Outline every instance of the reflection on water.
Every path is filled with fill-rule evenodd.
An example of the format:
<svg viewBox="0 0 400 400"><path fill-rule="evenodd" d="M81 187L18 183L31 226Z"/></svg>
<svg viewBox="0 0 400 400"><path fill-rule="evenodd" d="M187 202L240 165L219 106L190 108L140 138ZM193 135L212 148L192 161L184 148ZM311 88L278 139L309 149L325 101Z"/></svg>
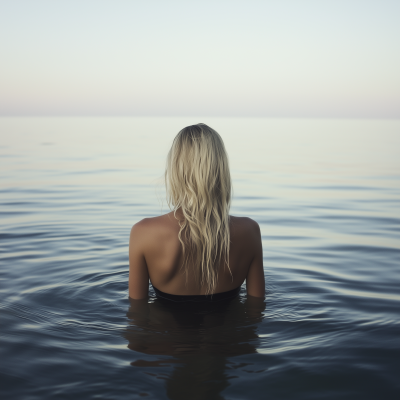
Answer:
<svg viewBox="0 0 400 400"><path fill-rule="evenodd" d="M130 322L129 326L122 334L129 343L128 347L135 352L159 356L156 360L150 361L138 359L130 364L135 367L147 369L146 373L166 381L166 391L169 399L218 399L222 390L229 386L229 379L233 379L234 371L228 358L257 352L258 342L257 326L262 320L266 302L261 299L244 297L214 304L177 304L156 298L152 301L130 299L130 307L127 315ZM157 367L170 365L172 370L167 374L157 372Z"/></svg>
<svg viewBox="0 0 400 400"><path fill-rule="evenodd" d="M0 118L0 217L0 395L2 399L156 399L297 399L362 400L398 399L400 391L400 292L400 121L239 119L139 118ZM140 219L166 212L161 179L168 147L177 131L187 124L206 122L222 134L230 157L234 190L232 215L253 217L261 226L266 280L266 306L251 304L242 293L240 299L211 310L175 309L151 297L149 304L128 302L128 239L131 226Z"/></svg>

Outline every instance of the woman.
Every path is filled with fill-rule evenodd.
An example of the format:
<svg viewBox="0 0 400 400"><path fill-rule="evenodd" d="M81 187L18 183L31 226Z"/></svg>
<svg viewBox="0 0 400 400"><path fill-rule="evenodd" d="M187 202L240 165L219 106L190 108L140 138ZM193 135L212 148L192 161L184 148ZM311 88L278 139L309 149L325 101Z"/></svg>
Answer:
<svg viewBox="0 0 400 400"><path fill-rule="evenodd" d="M175 138L168 156L165 177L168 200L173 212L154 218L146 218L134 225L131 231L129 247L129 296L133 299L144 299L148 297L149 278L158 297L174 301L212 302L236 297L242 284L246 281L247 295L264 299L265 289L261 236L258 224L249 218L229 216L231 196L231 182L227 155L222 139L216 131L204 124L198 124L182 129Z"/></svg>

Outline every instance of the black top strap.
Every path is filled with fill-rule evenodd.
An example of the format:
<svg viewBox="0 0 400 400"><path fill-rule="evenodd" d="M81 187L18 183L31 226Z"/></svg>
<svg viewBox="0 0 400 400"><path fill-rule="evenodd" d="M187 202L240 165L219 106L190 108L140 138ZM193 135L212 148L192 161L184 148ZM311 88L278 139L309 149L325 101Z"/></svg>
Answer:
<svg viewBox="0 0 400 400"><path fill-rule="evenodd" d="M162 292L153 285L154 290L157 296L158 297L167 300L175 302L184 302L207 303L212 303L230 299L237 297L240 291L240 286L232 290L226 292L216 293L208 295L175 295Z"/></svg>

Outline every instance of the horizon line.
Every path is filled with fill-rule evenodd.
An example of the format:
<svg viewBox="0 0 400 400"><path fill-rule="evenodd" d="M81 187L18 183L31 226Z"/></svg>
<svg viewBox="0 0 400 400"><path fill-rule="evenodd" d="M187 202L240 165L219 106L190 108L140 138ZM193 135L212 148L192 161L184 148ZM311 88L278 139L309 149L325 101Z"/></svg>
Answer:
<svg viewBox="0 0 400 400"><path fill-rule="evenodd" d="M400 116L398 117L358 116L266 116L236 115L231 116L225 115L155 115L129 115L123 114L119 115L113 114L104 114L100 115L96 114L65 114L67 115L59 114L12 114L2 115L0 112L0 118L232 118L236 119L240 118L267 119L328 119L365 120L400 120Z"/></svg>

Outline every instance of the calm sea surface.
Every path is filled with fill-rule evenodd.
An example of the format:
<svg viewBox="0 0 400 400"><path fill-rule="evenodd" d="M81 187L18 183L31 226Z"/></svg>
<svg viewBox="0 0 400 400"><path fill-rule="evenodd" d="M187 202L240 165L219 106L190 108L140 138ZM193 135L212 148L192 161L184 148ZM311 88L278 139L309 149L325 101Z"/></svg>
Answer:
<svg viewBox="0 0 400 400"><path fill-rule="evenodd" d="M400 121L348 120L325 120L142 118L0 118L1 262L0 311L1 325L0 370L2 399L132 399L136 398L161 399L400 399ZM149 302L128 302L128 239L131 226L141 219L167 212L162 178L166 155L175 134L184 126L199 122L207 123L221 133L229 153L234 187L232 215L252 217L261 225L267 293L265 304L248 302L243 288L240 299L212 309L174 309L159 302L152 291Z"/></svg>

